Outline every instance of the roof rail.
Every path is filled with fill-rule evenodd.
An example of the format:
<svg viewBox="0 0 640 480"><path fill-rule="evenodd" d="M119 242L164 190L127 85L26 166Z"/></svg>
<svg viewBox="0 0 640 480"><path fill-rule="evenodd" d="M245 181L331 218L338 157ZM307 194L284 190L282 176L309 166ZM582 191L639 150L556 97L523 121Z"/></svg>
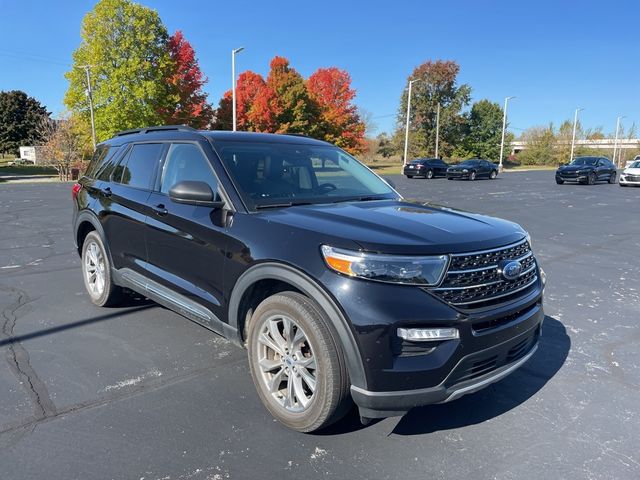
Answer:
<svg viewBox="0 0 640 480"><path fill-rule="evenodd" d="M165 126L155 126L137 129L133 129L121 131L116 133L115 136L123 136L133 134L144 134L157 131L196 131L196 129L186 125L169 125Z"/></svg>

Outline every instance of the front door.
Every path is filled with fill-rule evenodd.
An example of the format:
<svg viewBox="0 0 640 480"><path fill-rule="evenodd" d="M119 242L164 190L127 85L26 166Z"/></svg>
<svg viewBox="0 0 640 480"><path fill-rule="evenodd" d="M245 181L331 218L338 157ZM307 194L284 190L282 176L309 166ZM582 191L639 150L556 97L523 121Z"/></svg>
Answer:
<svg viewBox="0 0 640 480"><path fill-rule="evenodd" d="M202 181L209 184L213 192L219 191L218 181L210 163L199 144L195 143L172 143L164 161L155 190L148 199L152 212L147 219L146 241L148 252L148 269L150 278L193 301L203 305L219 319L223 318L223 296L224 268L227 240L226 212L211 207L177 203L172 201L168 194L171 187L182 180Z"/></svg>

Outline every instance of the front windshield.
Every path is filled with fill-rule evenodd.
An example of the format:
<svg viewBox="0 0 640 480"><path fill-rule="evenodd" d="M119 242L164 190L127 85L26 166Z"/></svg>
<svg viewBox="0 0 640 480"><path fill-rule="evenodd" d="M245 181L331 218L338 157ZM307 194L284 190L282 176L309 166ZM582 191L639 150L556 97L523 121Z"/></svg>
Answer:
<svg viewBox="0 0 640 480"><path fill-rule="evenodd" d="M588 165L595 166L597 162L597 158L587 157L581 157L574 159L571 163L571 165Z"/></svg>
<svg viewBox="0 0 640 480"><path fill-rule="evenodd" d="M474 166L478 163L476 162L478 161L468 160L460 163L459 166L465 167L470 166Z"/></svg>
<svg viewBox="0 0 640 480"><path fill-rule="evenodd" d="M217 141L216 148L223 162L245 202L250 208L311 203L328 203L340 201L399 197L389 185L355 159L336 147L328 145L313 145L278 143L237 142Z"/></svg>
<svg viewBox="0 0 640 480"><path fill-rule="evenodd" d="M636 161L632 163L628 168L640 168L640 161Z"/></svg>

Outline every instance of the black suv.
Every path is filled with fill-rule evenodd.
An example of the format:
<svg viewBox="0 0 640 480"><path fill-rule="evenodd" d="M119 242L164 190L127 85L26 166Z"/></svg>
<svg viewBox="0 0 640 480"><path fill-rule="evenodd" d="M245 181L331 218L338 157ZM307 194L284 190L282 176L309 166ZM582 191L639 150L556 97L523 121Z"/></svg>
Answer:
<svg viewBox="0 0 640 480"><path fill-rule="evenodd" d="M409 179L417 176L422 176L427 179L431 179L438 176L445 176L449 165L442 160L437 158L426 158L420 159L413 160L403 168L403 172Z"/></svg>
<svg viewBox="0 0 640 480"><path fill-rule="evenodd" d="M598 181L606 181L611 184L616 183L616 177L617 171L615 166L607 157L577 157L569 164L559 167L556 172L555 177L557 184L562 184L566 182L575 182L583 184L593 185Z"/></svg>
<svg viewBox="0 0 640 480"><path fill-rule="evenodd" d="M527 232L512 222L404 200L390 185L342 150L325 142L298 136L251 133L194 131L185 127L158 127L124 132L99 145L85 175L73 186L74 230L86 287L93 302L99 306L116 305L128 288L163 305L247 348L251 373L262 402L279 421L299 431L314 431L340 418L355 400L363 420L404 414L414 406L450 401L501 379L529 359L537 349L543 318L542 295L545 276L533 256Z"/></svg>
<svg viewBox="0 0 640 480"><path fill-rule="evenodd" d="M447 179L451 180L456 179L465 179L473 181L479 178L488 178L493 180L497 177L499 168L496 164L482 159L471 159L463 161L459 164L449 167L446 173Z"/></svg>

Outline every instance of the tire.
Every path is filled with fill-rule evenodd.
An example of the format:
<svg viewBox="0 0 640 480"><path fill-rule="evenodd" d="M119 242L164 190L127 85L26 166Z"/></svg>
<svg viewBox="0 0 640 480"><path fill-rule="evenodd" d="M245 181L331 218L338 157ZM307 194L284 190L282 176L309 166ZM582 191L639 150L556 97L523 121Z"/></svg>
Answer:
<svg viewBox="0 0 640 480"><path fill-rule="evenodd" d="M453 180L453 177L447 177L447 180Z"/></svg>
<svg viewBox="0 0 640 480"><path fill-rule="evenodd" d="M612 184L616 183L616 174L614 171L609 178L608 183L611 184Z"/></svg>
<svg viewBox="0 0 640 480"><path fill-rule="evenodd" d="M496 179L496 178L498 174L498 172L494 170L492 170L489 176L490 179L492 180Z"/></svg>
<svg viewBox="0 0 640 480"><path fill-rule="evenodd" d="M595 185L596 181L596 177L595 173L591 172L588 177L587 182L588 185Z"/></svg>
<svg viewBox="0 0 640 480"><path fill-rule="evenodd" d="M434 175L434 174L433 170L428 170L426 173L425 178L428 179L433 179Z"/></svg>
<svg viewBox="0 0 640 480"><path fill-rule="evenodd" d="M332 334L330 322L322 310L312 300L297 292L282 292L267 298L256 308L249 325L247 339L249 362L252 377L261 401L274 417L289 428L302 432L310 432L326 427L343 417L351 405L349 393L349 383L344 356L336 336ZM295 343L289 341L292 336Z"/></svg>
<svg viewBox="0 0 640 480"><path fill-rule="evenodd" d="M625 184L619 183L620 187L627 187L627 185Z"/></svg>
<svg viewBox="0 0 640 480"><path fill-rule="evenodd" d="M471 181L475 181L476 179L476 172L472 171L469 175L468 179Z"/></svg>
<svg viewBox="0 0 640 480"><path fill-rule="evenodd" d="M413 179L413 175L407 175L407 178L411 179L412 177Z"/></svg>
<svg viewBox="0 0 640 480"><path fill-rule="evenodd" d="M111 266L108 255L100 235L97 232L93 231L86 236L82 246L82 268L85 287L91 299L94 304L103 307L119 305L123 298L123 289L113 283L111 270Z"/></svg>
<svg viewBox="0 0 640 480"><path fill-rule="evenodd" d="M564 184L564 181L561 179L556 178L556 180L555 180L558 185L560 185Z"/></svg>

